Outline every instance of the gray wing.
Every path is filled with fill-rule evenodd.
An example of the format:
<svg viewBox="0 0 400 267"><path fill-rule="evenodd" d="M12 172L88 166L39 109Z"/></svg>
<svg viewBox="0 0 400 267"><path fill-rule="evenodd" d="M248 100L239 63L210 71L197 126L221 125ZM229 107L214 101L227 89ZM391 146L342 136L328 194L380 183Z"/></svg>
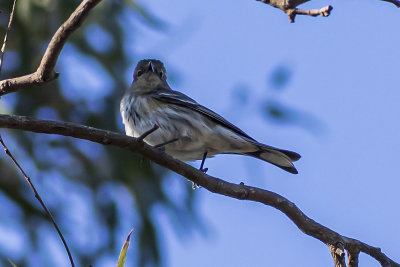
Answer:
<svg viewBox="0 0 400 267"><path fill-rule="evenodd" d="M152 97L157 100L171 104L176 105L183 106L200 113L204 115L210 119L220 124L238 134L253 141L258 142L255 140L240 129L225 119L221 116L209 109L201 105L191 98L177 91L161 89L162 90L158 90L156 94L152 94Z"/></svg>

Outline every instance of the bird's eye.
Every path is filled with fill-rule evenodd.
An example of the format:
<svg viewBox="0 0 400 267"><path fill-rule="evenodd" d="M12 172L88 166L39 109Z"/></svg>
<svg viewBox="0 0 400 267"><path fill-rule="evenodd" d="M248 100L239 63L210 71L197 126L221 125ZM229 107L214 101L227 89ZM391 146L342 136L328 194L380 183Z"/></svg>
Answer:
<svg viewBox="0 0 400 267"><path fill-rule="evenodd" d="M161 79L163 79L163 72L161 71L159 71L158 74Z"/></svg>
<svg viewBox="0 0 400 267"><path fill-rule="evenodd" d="M140 69L137 73L137 75L138 77L142 75L143 73L142 69L141 71Z"/></svg>

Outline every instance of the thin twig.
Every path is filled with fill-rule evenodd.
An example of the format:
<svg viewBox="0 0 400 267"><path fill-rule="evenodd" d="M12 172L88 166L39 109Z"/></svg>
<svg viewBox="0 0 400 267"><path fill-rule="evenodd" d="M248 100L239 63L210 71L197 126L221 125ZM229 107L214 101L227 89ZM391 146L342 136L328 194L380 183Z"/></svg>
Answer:
<svg viewBox="0 0 400 267"><path fill-rule="evenodd" d="M104 145L109 145L123 148L142 155L155 163L167 168L210 191L216 193L238 199L254 201L276 208L285 214L302 232L319 240L326 244L335 244L342 243L345 249L357 249L361 252L365 253L376 259L381 265L386 266L400 267L400 265L392 260L383 253L380 248L374 247L355 239L344 236L316 222L307 216L292 202L280 195L270 191L241 184L234 184L215 177L210 176L187 164L172 157L166 153L162 153L159 149L155 148L126 135L73 123L34 119L30 117L0 114L0 128L6 128L24 130L39 133L63 135L95 142Z"/></svg>
<svg viewBox="0 0 400 267"><path fill-rule="evenodd" d="M145 138L158 129L159 129L159 126L158 125L154 125L153 128L152 128L149 130L145 132L136 139L139 141L143 141Z"/></svg>
<svg viewBox="0 0 400 267"><path fill-rule="evenodd" d="M4 38L3 44L0 53L1 53L0 60L0 72L1 74L3 59L5 51L6 43L7 43L7 39L9 31L10 30L14 15L15 8L17 0L14 0L11 13L10 14L9 22L8 24Z"/></svg>
<svg viewBox="0 0 400 267"><path fill-rule="evenodd" d="M25 172L7 147L4 142L1 135L0 136L0 142L5 152L11 159L20 171L29 185L33 191L37 200L38 200L55 227L57 232L61 239L67 252L71 265L73 267L75 266L74 263L71 253L63 235L51 213L40 196L38 192L32 182L30 178Z"/></svg>

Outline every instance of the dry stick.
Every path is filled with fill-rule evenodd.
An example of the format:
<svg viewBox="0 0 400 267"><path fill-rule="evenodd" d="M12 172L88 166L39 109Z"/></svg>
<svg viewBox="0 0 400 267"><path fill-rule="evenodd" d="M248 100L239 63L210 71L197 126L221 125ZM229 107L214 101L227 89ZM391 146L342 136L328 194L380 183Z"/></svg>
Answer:
<svg viewBox="0 0 400 267"><path fill-rule="evenodd" d="M0 115L0 128L7 128L49 134L54 134L82 139L98 143L104 145L109 145L123 148L142 155L155 163L167 168L212 192L238 199L254 201L276 208L286 215L302 232L319 240L325 244L337 246L342 243L345 250L359 251L367 254L374 258L383 266L389 266L400 267L400 265L392 260L383 253L380 248L374 247L355 239L344 236L316 222L307 216L292 202L280 195L270 191L241 184L234 184L215 177L210 176L187 164L172 157L156 148L150 146L143 142L128 136L113 132L67 122L63 122L44 120L40 120L24 116L6 115Z"/></svg>
<svg viewBox="0 0 400 267"><path fill-rule="evenodd" d="M40 196L38 192L35 187L31 181L30 177L26 174L20 165L5 144L0 134L0 142L4 149L5 153L9 156L20 171L31 188L34 192L35 196L40 203L41 205L52 222L62 241L66 250L72 267L75 267L74 262L72 256L65 239L64 238L56 222L51 213Z"/></svg>

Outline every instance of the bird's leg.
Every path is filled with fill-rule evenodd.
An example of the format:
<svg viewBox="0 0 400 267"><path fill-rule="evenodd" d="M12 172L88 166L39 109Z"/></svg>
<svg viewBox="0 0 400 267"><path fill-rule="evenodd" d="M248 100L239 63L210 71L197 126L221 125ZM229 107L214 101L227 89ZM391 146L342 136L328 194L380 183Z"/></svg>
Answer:
<svg viewBox="0 0 400 267"><path fill-rule="evenodd" d="M156 148L162 151L165 151L165 145L175 142L179 140L179 138L175 138L173 139L160 144L153 146Z"/></svg>
<svg viewBox="0 0 400 267"><path fill-rule="evenodd" d="M149 130L143 133L143 134L138 137L137 138L138 141L142 141L149 135L158 129L159 127L158 125L154 125L153 128L152 128Z"/></svg>
<svg viewBox="0 0 400 267"><path fill-rule="evenodd" d="M207 156L208 152L207 150L203 155L202 161L199 169L201 171L204 173L206 173L208 170L208 168L203 168L204 166L205 160ZM200 187L199 185L194 182L192 182L192 189L196 189Z"/></svg>
<svg viewBox="0 0 400 267"><path fill-rule="evenodd" d="M203 155L202 161L200 166L199 170L205 173L208 171L208 168L203 168L204 166L205 161L208 153L208 151L206 151Z"/></svg>

